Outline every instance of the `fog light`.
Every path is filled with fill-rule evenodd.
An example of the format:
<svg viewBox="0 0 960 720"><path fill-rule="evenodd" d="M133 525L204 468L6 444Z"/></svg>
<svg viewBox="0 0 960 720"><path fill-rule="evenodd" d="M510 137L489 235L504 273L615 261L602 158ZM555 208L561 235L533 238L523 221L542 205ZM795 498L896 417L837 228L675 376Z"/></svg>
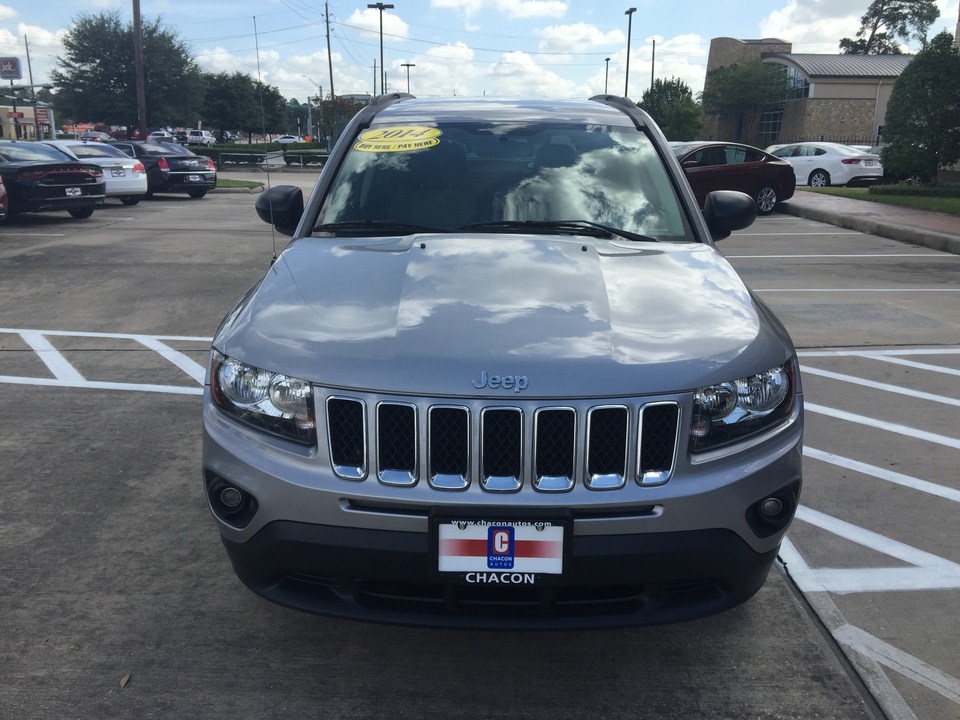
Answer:
<svg viewBox="0 0 960 720"><path fill-rule="evenodd" d="M771 497L763 501L760 506L760 511L764 516L772 518L775 517L781 513L783 509L783 503L779 498Z"/></svg>
<svg viewBox="0 0 960 720"><path fill-rule="evenodd" d="M220 499L224 506L231 509L238 507L241 503L243 498L239 490L233 487L227 487L220 492Z"/></svg>

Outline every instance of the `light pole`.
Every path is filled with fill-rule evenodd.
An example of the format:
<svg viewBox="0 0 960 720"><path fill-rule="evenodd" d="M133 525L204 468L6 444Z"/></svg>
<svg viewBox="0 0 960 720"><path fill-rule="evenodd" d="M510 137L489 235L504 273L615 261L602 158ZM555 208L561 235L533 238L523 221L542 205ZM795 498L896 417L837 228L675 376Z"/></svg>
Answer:
<svg viewBox="0 0 960 720"><path fill-rule="evenodd" d="M405 67L407 74L407 93L410 94L410 68L417 65L410 63L401 63L401 67Z"/></svg>
<svg viewBox="0 0 960 720"><path fill-rule="evenodd" d="M317 122L318 130L321 124L322 114L322 103L323 99L322 94L322 87L305 74L301 74L301 76L307 79L318 88L318 94L317 99L319 104L320 102L321 115ZM307 134L313 137L312 108L309 95L307 101L308 110L307 125Z"/></svg>
<svg viewBox="0 0 960 720"><path fill-rule="evenodd" d="M604 93L607 94L608 90L608 85L609 65L610 57L604 59L606 64L605 71L605 84Z"/></svg>
<svg viewBox="0 0 960 720"><path fill-rule="evenodd" d="M376 3L367 5L367 9L378 9L380 22L380 53L381 75L381 83L380 81L381 94L385 92L385 79L384 66L383 43L383 22L382 17L384 9L393 9L395 5L378 2Z"/></svg>
<svg viewBox="0 0 960 720"><path fill-rule="evenodd" d="M624 96L629 97L628 87L629 79L630 55L630 49L632 25L632 14L637 11L635 7L630 7L625 13L628 17L628 36L626 62L626 75Z"/></svg>

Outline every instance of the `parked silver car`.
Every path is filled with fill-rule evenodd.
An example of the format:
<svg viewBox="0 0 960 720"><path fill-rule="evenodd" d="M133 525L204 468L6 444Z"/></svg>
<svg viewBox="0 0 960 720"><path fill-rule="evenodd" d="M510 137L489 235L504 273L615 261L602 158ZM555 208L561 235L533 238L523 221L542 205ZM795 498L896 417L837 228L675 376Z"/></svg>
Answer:
<svg viewBox="0 0 960 720"><path fill-rule="evenodd" d="M669 146L649 117L626 99L601 96L588 101L422 99L393 94L371 103L346 128L307 203L298 187L278 186L259 196L257 213L294 238L267 273L227 314L214 339L203 403L203 483L222 541L240 579L256 593L291 608L358 619L428 625L515 627L611 626L686 620L727 609L748 599L762 586L797 506L801 482L802 397L795 351L785 330L715 248L713 241L754 222L757 207L749 196L726 190L710 194L702 212Z"/></svg>

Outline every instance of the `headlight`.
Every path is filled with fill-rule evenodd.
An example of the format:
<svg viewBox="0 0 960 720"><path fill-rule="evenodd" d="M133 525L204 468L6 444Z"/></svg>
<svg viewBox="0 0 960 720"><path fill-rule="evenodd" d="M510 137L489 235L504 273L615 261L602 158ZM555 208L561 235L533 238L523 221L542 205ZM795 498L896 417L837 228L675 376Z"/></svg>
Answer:
<svg viewBox="0 0 960 720"><path fill-rule="evenodd" d="M694 394L694 415L690 431L690 447L693 452L700 452L736 442L765 431L779 423L792 412L796 395L796 368L793 360L783 365L764 372L727 382L700 388Z"/></svg>
<svg viewBox="0 0 960 720"><path fill-rule="evenodd" d="M252 427L302 444L311 445L316 444L316 426L311 385L305 380L255 367L214 351L212 357L211 380L211 395L216 406L238 420Z"/></svg>

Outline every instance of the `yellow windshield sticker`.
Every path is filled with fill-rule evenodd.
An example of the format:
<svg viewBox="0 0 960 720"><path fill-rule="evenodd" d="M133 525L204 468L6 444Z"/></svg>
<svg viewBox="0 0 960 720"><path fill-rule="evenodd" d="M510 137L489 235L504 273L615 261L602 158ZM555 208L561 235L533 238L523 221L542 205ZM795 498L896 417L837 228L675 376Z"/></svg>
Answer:
<svg viewBox="0 0 960 720"><path fill-rule="evenodd" d="M419 126L401 126L397 127L379 128L367 130L360 134L358 140L355 144L353 149L364 152L406 152L433 147L439 144L439 136L443 133L439 129Z"/></svg>

